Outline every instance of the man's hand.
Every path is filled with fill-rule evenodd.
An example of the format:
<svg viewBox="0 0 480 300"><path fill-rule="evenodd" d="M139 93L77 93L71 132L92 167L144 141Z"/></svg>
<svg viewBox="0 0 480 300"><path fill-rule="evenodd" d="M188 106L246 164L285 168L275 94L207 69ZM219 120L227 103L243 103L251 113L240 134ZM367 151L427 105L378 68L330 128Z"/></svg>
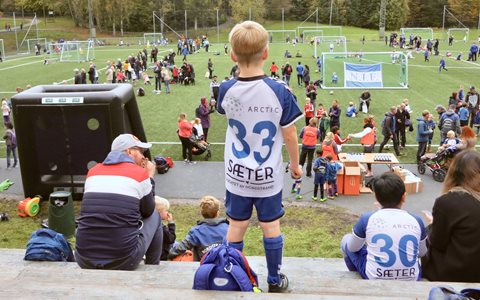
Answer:
<svg viewBox="0 0 480 300"><path fill-rule="evenodd" d="M153 178L155 174L156 170L156 168L155 164L150 161L146 158L145 159L142 164L142 168L143 166L149 175L149 177Z"/></svg>
<svg viewBox="0 0 480 300"><path fill-rule="evenodd" d="M173 216L169 211L167 214L167 218L165 219L169 222L172 222L173 220Z"/></svg>

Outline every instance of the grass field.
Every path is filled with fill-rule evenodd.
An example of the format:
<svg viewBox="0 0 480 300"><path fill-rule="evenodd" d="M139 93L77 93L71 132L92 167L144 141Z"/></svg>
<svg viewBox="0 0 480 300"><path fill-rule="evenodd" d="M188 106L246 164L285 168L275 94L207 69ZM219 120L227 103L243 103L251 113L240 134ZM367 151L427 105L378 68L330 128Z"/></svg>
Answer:
<svg viewBox="0 0 480 300"><path fill-rule="evenodd" d="M286 210L286 215L282 219L282 231L285 235L285 256L312 257L341 257L339 246L341 238L350 231L357 217L338 207L298 207L288 206ZM7 212L10 217L10 221L1 222L0 241L0 248L24 248L32 232L40 227L42 220L48 218L48 202L42 202L40 213L34 217L21 218L16 215L17 201L0 201L0 212ZM173 215L176 227L177 240L183 240L191 226L196 225L196 220L202 219L197 205L191 204L171 205L170 211ZM245 238L245 255L263 255L263 247L261 229L254 216ZM81 202L74 202L75 209L77 216L79 211ZM74 238L70 241L74 244Z"/></svg>
<svg viewBox="0 0 480 300"><path fill-rule="evenodd" d="M202 50L200 53L188 56L188 60L196 69L196 86L173 85L171 94L152 94L153 87L149 86L145 87L148 94L144 97L137 97L145 129L149 141L166 143L154 145L153 153L170 156L175 160L180 160L180 147L176 133L176 122L179 112L186 112L189 118L193 118L195 109L198 105L201 97L209 95L209 80L204 77L207 66L207 61L210 57L214 64L215 73L220 79L228 75L233 64L228 56L223 55L223 44L212 44L209 54ZM480 64L474 62L447 60L448 72L438 73L439 57L432 56L429 62L423 62L423 54L414 54L415 58L409 61L409 90L373 90L371 112L376 116L377 122L381 121L385 113L391 105L399 104L404 98L408 98L414 111L412 118L419 116L424 109L428 109L432 112L436 104L448 104L448 98L461 84L467 88L471 85L479 85L478 76L480 69ZM89 63L60 63L52 61L49 65L43 65L43 57L25 57L9 59L0 65L0 76L5 79L0 81L0 97L10 97L17 86L24 87L28 84L37 85L65 81L72 84L73 68L88 68ZM267 74L269 66L273 60L280 66L288 61L294 65L299 61L311 67L311 80L320 79L320 74L315 72L315 61L313 57L313 46L301 44L283 44L270 44L270 54L265 64L264 70ZM143 48L136 46L128 47L96 47L96 67L102 71L108 60L115 61L119 58L123 59L130 54L135 54ZM212 113L212 124L209 134L209 141L213 143L213 160L223 160L223 144L226 125L224 117ZM328 109L333 99L339 99L341 109L345 111L349 101L357 102L360 90L336 90L332 96L328 90L319 90L317 103L323 103ZM359 40L348 40L348 51L379 52L392 50L383 41L367 41L364 46ZM359 118L352 119L341 116L342 134L360 131L362 127L361 113ZM441 55L450 50L454 55L461 51L465 54L470 44L455 43L451 48L441 41L440 46ZM296 76L292 76L292 87L302 109L305 99L304 88L293 84ZM295 54L299 50L304 57L287 59L282 57L286 49ZM406 152L407 156L401 162L413 162L415 149L410 147ZM408 133L407 144L415 144L415 132ZM176 46L160 47L160 55L165 55L169 49ZM100 82L105 82L105 76L101 72ZM304 122L298 122L297 126L300 130ZM347 147L348 151L356 151L355 147ZM180 64L181 58L177 56L175 61ZM134 89L144 85L137 83ZM435 134L435 144L438 140L438 134ZM217 51L221 55L213 55ZM359 29L351 31L357 33ZM365 31L370 35L372 31ZM150 76L154 73L150 70Z"/></svg>

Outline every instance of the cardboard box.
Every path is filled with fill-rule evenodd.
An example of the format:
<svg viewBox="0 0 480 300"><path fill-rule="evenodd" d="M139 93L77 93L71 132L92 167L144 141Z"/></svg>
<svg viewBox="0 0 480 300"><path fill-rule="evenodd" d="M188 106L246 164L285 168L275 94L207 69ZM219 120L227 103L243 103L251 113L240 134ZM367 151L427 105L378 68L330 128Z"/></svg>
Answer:
<svg viewBox="0 0 480 300"><path fill-rule="evenodd" d="M416 181L404 181L407 194L411 194L420 193L423 191L423 183L420 178L420 180Z"/></svg>
<svg viewBox="0 0 480 300"><path fill-rule="evenodd" d="M338 170L337 175L337 187L339 195L344 193L344 165L340 162L338 163L342 165L342 169Z"/></svg>
<svg viewBox="0 0 480 300"><path fill-rule="evenodd" d="M359 195L360 193L361 181L361 170L360 163L358 162L345 162L344 165L344 194L347 195Z"/></svg>

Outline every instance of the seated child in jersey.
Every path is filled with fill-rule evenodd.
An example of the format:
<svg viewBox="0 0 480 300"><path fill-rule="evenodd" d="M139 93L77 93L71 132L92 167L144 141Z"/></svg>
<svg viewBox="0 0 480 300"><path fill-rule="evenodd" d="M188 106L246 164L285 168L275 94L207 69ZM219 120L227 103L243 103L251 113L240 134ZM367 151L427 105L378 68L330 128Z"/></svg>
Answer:
<svg viewBox="0 0 480 300"><path fill-rule="evenodd" d="M151 85L150 79L148 73L146 72L142 72L141 75L144 81L144 84L147 85Z"/></svg>
<svg viewBox="0 0 480 300"><path fill-rule="evenodd" d="M338 82L338 76L335 71L334 73L333 71L332 78L332 82L333 84L337 84Z"/></svg>
<svg viewBox="0 0 480 300"><path fill-rule="evenodd" d="M220 201L212 196L203 196L200 201L200 207L201 213L204 219L197 221L197 225L191 228L183 241L174 244L169 253L168 258L172 259L184 253L188 250L192 250L194 257L194 261L200 261L203 255L211 249L211 248L222 244L226 236L228 228L228 222L226 218L220 216Z"/></svg>
<svg viewBox="0 0 480 300"><path fill-rule="evenodd" d="M195 137L195 142L200 145L204 147L208 146L208 144L205 140L204 142L204 136L203 127L202 127L200 118L195 118L194 123L193 121L193 126L192 130Z"/></svg>
<svg viewBox="0 0 480 300"><path fill-rule="evenodd" d="M442 146L440 146L437 152L437 154L441 152L450 147L455 146L459 143L459 139L456 136L454 131L451 130L447 132L447 138L442 142Z"/></svg>
<svg viewBox="0 0 480 300"><path fill-rule="evenodd" d="M349 117L356 117L357 113L356 107L355 106L353 102L349 102L349 106L347 107L346 116Z"/></svg>
<svg viewBox="0 0 480 300"><path fill-rule="evenodd" d="M426 241L427 237L423 222L420 217L411 214L401 209L406 200L406 192L404 182L396 173L387 172L373 179L372 187L376 199L380 205L381 209L363 214L353 228L353 232L344 236L341 242L341 248L347 268L351 271L357 271L363 279L404 280L420 280L422 276L418 258L425 255L427 251Z"/></svg>
<svg viewBox="0 0 480 300"><path fill-rule="evenodd" d="M333 199L338 196L337 177L338 170L342 169L342 167L339 163L334 160L333 161L333 156L331 154L327 154L325 157L327 161L326 172L325 176L326 178L328 193L328 199Z"/></svg>
<svg viewBox="0 0 480 300"><path fill-rule="evenodd" d="M162 226L163 232L163 241L161 259L162 260L166 261L168 257L169 251L175 242L176 238L176 226L173 220L172 214L168 212L170 205L169 201L167 199L159 197L160 196L155 196L155 203L156 209L160 214L162 221L167 221L168 224Z"/></svg>
<svg viewBox="0 0 480 300"><path fill-rule="evenodd" d="M321 149L317 149L316 152L317 157L313 163L314 179L314 188L313 193L312 200L316 201L318 199L317 194L320 187L320 202L325 202L327 199L324 192L324 187L326 180L326 172L328 161L327 159L322 157L323 152Z"/></svg>

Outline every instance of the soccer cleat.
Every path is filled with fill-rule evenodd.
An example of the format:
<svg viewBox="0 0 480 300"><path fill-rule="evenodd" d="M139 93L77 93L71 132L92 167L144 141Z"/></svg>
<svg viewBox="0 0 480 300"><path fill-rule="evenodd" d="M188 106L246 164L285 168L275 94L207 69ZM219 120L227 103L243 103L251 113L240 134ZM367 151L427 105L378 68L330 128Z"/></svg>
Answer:
<svg viewBox="0 0 480 300"><path fill-rule="evenodd" d="M289 282L288 278L283 273L279 273L280 283L278 284L273 284L269 283L268 286L268 292L271 293L285 293L289 292L288 290Z"/></svg>
<svg viewBox="0 0 480 300"><path fill-rule="evenodd" d="M324 202L328 200L327 199L326 197L323 198L322 199L321 197L320 202Z"/></svg>
<svg viewBox="0 0 480 300"><path fill-rule="evenodd" d="M303 199L303 196L302 195L298 195L295 197L298 201L299 200Z"/></svg>
<svg viewBox="0 0 480 300"><path fill-rule="evenodd" d="M296 193L297 191L297 189L293 189L292 188L291 193Z"/></svg>
<svg viewBox="0 0 480 300"><path fill-rule="evenodd" d="M318 198L314 196L313 196L310 198L314 201L317 201Z"/></svg>

